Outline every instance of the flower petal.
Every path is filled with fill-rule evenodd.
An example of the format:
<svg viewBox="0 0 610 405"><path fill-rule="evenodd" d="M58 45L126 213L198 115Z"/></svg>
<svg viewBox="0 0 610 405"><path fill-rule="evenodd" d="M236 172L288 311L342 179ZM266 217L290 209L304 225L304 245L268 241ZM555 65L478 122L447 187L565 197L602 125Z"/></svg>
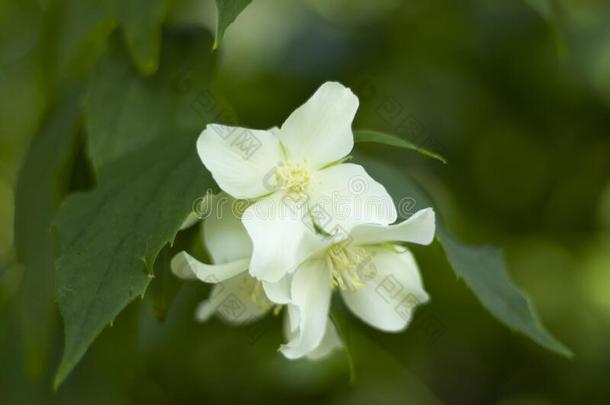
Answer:
<svg viewBox="0 0 610 405"><path fill-rule="evenodd" d="M308 260L301 265L293 277L291 290L292 300L292 305L298 309L298 322L297 333L287 344L280 347L280 351L289 359L296 359L313 352L321 343L327 327L331 295L330 274L324 260L315 258Z"/></svg>
<svg viewBox="0 0 610 405"><path fill-rule="evenodd" d="M376 269L375 275L368 281L364 287L356 291L342 290L341 294L346 304L355 315L372 326L384 331L395 332L403 330L410 321L414 307L428 301L428 295L424 290L416 262L410 251L400 248L400 253L386 248L369 249L373 256L372 263Z"/></svg>
<svg viewBox="0 0 610 405"><path fill-rule="evenodd" d="M294 271L302 261L320 247L319 239L312 229L306 225L308 217L304 216L304 208L290 205L283 200L283 193L276 193L259 201L250 206L243 214L242 221L252 241L253 249L250 271L251 275L261 280L271 282L277 282L285 275Z"/></svg>
<svg viewBox="0 0 610 405"><path fill-rule="evenodd" d="M281 279L277 282L273 283L265 281L262 282L263 287L266 294L269 300L277 304L289 304L291 297L290 292L290 288L291 278L288 274Z"/></svg>
<svg viewBox="0 0 610 405"><path fill-rule="evenodd" d="M202 263L184 251L175 255L171 262L171 268L174 274L179 277L185 279L198 279L207 283L218 283L226 280L246 271L249 265L249 258L244 258L222 264L214 265Z"/></svg>
<svg viewBox="0 0 610 405"><path fill-rule="evenodd" d="M351 126L358 107L359 101L350 89L336 82L325 82L307 102L295 110L287 119L281 127L280 139L288 152L288 158L292 160L306 160L315 169L343 158L352 150L354 141Z"/></svg>
<svg viewBox="0 0 610 405"><path fill-rule="evenodd" d="M299 325L299 312L298 308L294 305L289 304L285 306L286 310L287 321L285 324L285 336L286 340L291 340L296 336Z"/></svg>
<svg viewBox="0 0 610 405"><path fill-rule="evenodd" d="M331 322L327 322L327 327L323 338L321 342L317 348L306 356L310 360L316 361L325 358L331 354L334 350L343 348L343 344L338 335L335 325Z"/></svg>
<svg viewBox="0 0 610 405"><path fill-rule="evenodd" d="M242 201L235 200L224 193L221 193L210 200L211 205L209 213L203 224L203 240L213 262L217 264L228 262L251 256L252 250L252 244L249 236L240 219L239 205Z"/></svg>
<svg viewBox="0 0 610 405"><path fill-rule="evenodd" d="M200 322L204 322L208 320L215 313L217 308L222 301L221 293L226 287L219 283L212 288L211 292L210 297L206 300L201 301L197 308L195 312L195 319Z"/></svg>
<svg viewBox="0 0 610 405"><path fill-rule="evenodd" d="M358 224L371 223L387 225L395 221L397 216L396 210L391 197L383 186L368 175L362 166L355 164L348 163L333 166L318 172L319 176L315 185L311 187L310 204L310 210L317 225L331 234L340 226L342 232L349 233L354 226Z"/></svg>
<svg viewBox="0 0 610 405"><path fill-rule="evenodd" d="M258 282L245 273L243 273L217 284L213 289L212 293L208 299L200 303L196 311L196 319L200 321L206 321L212 314L216 314L225 322L232 325L238 325L247 324L259 319L272 307L272 304L261 295L257 296L263 300L255 303L251 298L252 294L251 288Z"/></svg>
<svg viewBox="0 0 610 405"><path fill-rule="evenodd" d="M316 361L324 358L331 354L335 349L339 349L343 347L343 344L339 337L335 325L330 320L326 325L326 330L322 339L318 347L308 354L306 356L307 359ZM285 318L283 327L285 339L289 341L298 336L299 311L294 305L286 305L287 311L285 311Z"/></svg>
<svg viewBox="0 0 610 405"><path fill-rule="evenodd" d="M226 192L235 198L242 199L255 198L268 193L272 190L267 178L281 160L281 147L278 138L268 131L226 126L214 124L209 124L197 140L197 150L202 161L222 190Z"/></svg>
<svg viewBox="0 0 610 405"><path fill-rule="evenodd" d="M355 226L351 233L354 244L376 244L388 242L407 242L428 245L433 241L435 233L435 214L432 208L427 208L418 211L406 220L398 224L388 226L373 224L364 224Z"/></svg>

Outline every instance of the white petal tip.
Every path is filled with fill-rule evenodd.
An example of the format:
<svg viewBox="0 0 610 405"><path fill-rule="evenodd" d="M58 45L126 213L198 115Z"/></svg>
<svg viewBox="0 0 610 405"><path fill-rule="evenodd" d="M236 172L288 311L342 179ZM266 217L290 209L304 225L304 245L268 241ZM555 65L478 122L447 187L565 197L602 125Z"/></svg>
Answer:
<svg viewBox="0 0 610 405"><path fill-rule="evenodd" d="M195 274L189 264L188 255L187 253L183 251L175 255L172 259L170 263L170 267L173 274L182 279L190 279L195 278Z"/></svg>
<svg viewBox="0 0 610 405"><path fill-rule="evenodd" d="M297 360L304 356L302 355L304 354L295 353L294 349L287 345L281 345L278 351L281 352L284 357L290 360Z"/></svg>
<svg viewBox="0 0 610 405"><path fill-rule="evenodd" d="M414 214L406 221L412 222L416 221L420 222L420 226L423 231L420 239L416 243L424 245L430 245L434 240L436 229L436 220L435 211L430 207L424 209L420 210Z"/></svg>

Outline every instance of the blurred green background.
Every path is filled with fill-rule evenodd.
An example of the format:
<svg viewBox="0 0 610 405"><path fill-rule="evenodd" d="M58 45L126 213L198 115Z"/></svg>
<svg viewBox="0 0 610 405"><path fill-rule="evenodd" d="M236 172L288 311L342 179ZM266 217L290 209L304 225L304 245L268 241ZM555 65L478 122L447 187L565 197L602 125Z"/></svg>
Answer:
<svg viewBox="0 0 610 405"><path fill-rule="evenodd" d="M390 161L412 174L435 198L451 230L465 240L504 247L514 281L530 294L549 330L576 353L572 360L564 359L509 331L486 312L465 285L454 277L438 244L415 249L431 303L419 310L411 327L398 336L377 332L349 318L355 381L350 383L349 359L343 351L320 363L288 362L277 351L281 338L281 318L271 316L251 327L229 328L216 319L203 325L192 322L195 304L207 295L207 287L196 283L179 284L167 273L154 280L146 297L133 303L98 339L63 386L54 394L50 384L62 350L61 319L47 296L26 284L52 284L52 272L28 275L13 246L14 193L19 170L29 146L65 93L91 83L109 48L122 47L119 27L101 17L95 2L70 0L0 0L0 333L0 404L263 403L396 404L606 404L610 402L610 91L610 3L602 0L457 1L443 0L255 0L228 30L220 49L209 55L210 87L236 120L245 127L265 128L277 125L325 80L337 80L351 87L361 98L355 126L399 134L447 157L448 166L412 153L376 146L365 151ZM165 30L201 27L214 32L214 1L170 1ZM72 174L66 173L66 191L91 187L93 179L81 144ZM187 59L173 58L179 72L193 67ZM25 261L42 260L48 252L30 251ZM38 322L23 321L38 311L51 314ZM173 56L164 40L160 65ZM28 200L33 222L43 214ZM200 52L210 52L211 36Z"/></svg>

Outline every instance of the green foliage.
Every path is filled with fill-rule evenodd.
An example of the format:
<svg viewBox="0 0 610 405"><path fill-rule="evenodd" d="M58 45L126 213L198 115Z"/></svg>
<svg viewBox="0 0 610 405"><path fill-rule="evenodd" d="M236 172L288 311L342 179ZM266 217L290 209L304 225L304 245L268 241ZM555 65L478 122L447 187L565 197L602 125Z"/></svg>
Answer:
<svg viewBox="0 0 610 405"><path fill-rule="evenodd" d="M28 348L29 363L32 373L39 375L47 364L47 358L55 325L53 280L55 253L51 229L51 223L57 209L67 190L71 164L75 152L80 112L80 89L70 91L50 117L32 144L25 159L19 175L16 189L15 242L18 258L25 268L24 276L19 295L23 338Z"/></svg>
<svg viewBox="0 0 610 405"><path fill-rule="evenodd" d="M253 0L216 0L216 2L218 13L216 33L216 36L214 44L214 49L218 48L226 30L235 20L238 16Z"/></svg>
<svg viewBox="0 0 610 405"><path fill-rule="evenodd" d="M0 3L0 63L0 183L13 184L16 177L19 160L23 155L31 138L37 130L45 108L46 100L40 62L40 38L43 24L40 11L29 1L25 0L20 2L12 2ZM23 32L23 27L30 27L29 32Z"/></svg>
<svg viewBox="0 0 610 405"><path fill-rule="evenodd" d="M94 74L84 103L85 121L87 133L89 155L95 168L99 170L106 164L119 158L154 140L163 131L167 131L167 126L162 120L160 114L166 109L164 105L156 107L158 103L166 103L166 99L162 98L155 81L146 80L138 75L125 58L121 50L113 48ZM143 120L144 115L149 118Z"/></svg>
<svg viewBox="0 0 610 405"><path fill-rule="evenodd" d="M524 1L533 8L542 16L546 19L551 19L553 12L553 7L552 0L526 0Z"/></svg>
<svg viewBox="0 0 610 405"><path fill-rule="evenodd" d="M354 138L355 142L367 142L383 144L411 150L415 151L423 155L440 161L445 164L447 163L446 159L438 154L428 150L428 149L418 146L412 142L393 135L388 134L377 131L367 130L356 130L354 133Z"/></svg>
<svg viewBox="0 0 610 405"><path fill-rule="evenodd" d="M198 29L168 31L164 37L163 64L155 75L149 78L141 77L128 61L119 44L114 44L95 72L85 101L85 123L87 128L89 153L96 170L101 170L103 166L147 144L161 135L174 131L185 132L198 132L211 118L208 110L195 108L199 96L210 98L214 97L207 91L213 60L210 49L211 38L206 31Z"/></svg>
<svg viewBox="0 0 610 405"><path fill-rule="evenodd" d="M203 245L201 242L201 223L197 222L196 224L182 231L178 234L174 243L170 246L166 246L160 253L155 264L155 276L150 285L147 292L146 297L152 308L155 318L164 322L174 301L182 286L182 281L171 272L170 262L173 257L180 252L185 250L192 253L203 249Z"/></svg>
<svg viewBox="0 0 610 405"><path fill-rule="evenodd" d="M149 1L135 0L120 1L116 0L63 0L54 4L57 13L61 15L64 22L58 30L58 64L56 68L60 80L65 80L71 77L84 76L89 72L107 45L107 41L113 31L120 26L126 46L135 65L141 74L150 75L156 72L159 64L162 34L162 27L169 9L169 0L153 0Z"/></svg>
<svg viewBox="0 0 610 405"><path fill-rule="evenodd" d="M388 189L398 207L401 214L402 200L407 199L416 203L411 213L426 207L434 207L437 214L437 239L441 242L451 266L458 277L463 279L486 309L499 320L510 328L526 335L545 348L568 357L572 354L566 347L547 332L540 322L536 312L524 293L515 285L508 274L505 260L499 249L488 247L476 247L460 242L447 232L442 221L442 213L411 177L387 160L373 154L366 154L361 152L356 154L356 161L364 165L366 169Z"/></svg>
<svg viewBox="0 0 610 405"><path fill-rule="evenodd" d="M207 90L211 67L210 37L204 30L169 30L164 39L163 64L152 78L142 78L126 59L118 44L113 44L97 69L87 93L85 105L85 117L89 154L99 178L99 185L91 192L70 197L62 207L56 222L61 250L57 265L57 298L63 319L66 339L64 353L55 381L58 386L77 363L95 338L133 298L143 295L153 275L153 266L161 249L173 239L191 209L193 201L210 186L209 179L195 153L195 136L211 117L206 110L196 109L193 104L200 94L211 97Z"/></svg>
<svg viewBox="0 0 610 405"><path fill-rule="evenodd" d="M471 246L451 237L440 223L437 236L445 251L450 264L458 276L464 280L480 301L493 315L510 328L526 335L542 346L566 357L572 357L572 352L548 332L541 323L535 310L526 294L518 288L510 278L507 268L506 261L500 249L489 246Z"/></svg>
<svg viewBox="0 0 610 405"><path fill-rule="evenodd" d="M267 8L270 28L244 27L258 37L236 37L236 48L261 58L263 64L229 54L211 89L218 47L227 29L252 0L216 0L218 15L215 37L201 28L203 17L193 11L190 27L178 29L167 16L189 0L0 0L0 223L16 225L0 230L0 365L0 400L9 403L172 403L177 397L186 401L289 401L320 398L327 402L443 402L597 402L606 397L602 369L607 366L608 314L607 251L606 200L598 199L610 173L607 111L610 104L608 6L604 1L524 0L520 2L394 2L343 1L341 7L318 0ZM275 352L282 339L282 317L270 316L251 327L229 328L214 319L202 326L193 322L193 310L211 289L202 283L183 283L172 274L168 264L175 252L201 244L198 226L178 232L195 199L214 185L195 153L195 137L211 121L261 128L277 124L323 80L358 82L367 77L368 98L362 92L357 124L386 131L355 130L356 160L391 192L396 202L411 198L406 214L434 204L438 220L437 242L431 249L414 247L431 299L403 334L383 334L352 320L340 302L333 302L332 318L348 350L322 363L288 362ZM579 355L568 374L563 359L548 355L524 339L501 339L505 331L482 311L470 311L481 303L501 324L568 358L572 353L546 330L521 286L534 294L545 317ZM412 117L424 123L451 160L451 167L410 158L412 150L445 163L446 159L408 136ZM430 347L433 339L418 340L418 322L430 307L449 325L442 346ZM474 240L501 240L509 253L514 282L503 253L494 247L469 245L455 237L463 234ZM63 389L51 394L52 362L60 352L59 315L64 319L65 348L54 383ZM413 179L420 177L444 198L435 205ZM473 384L459 390L451 363ZM469 289L455 288L454 275L465 282ZM229 99L244 120L234 121ZM441 214L451 220L451 234ZM68 195L87 186L90 191ZM431 390L445 398L436 401Z"/></svg>
<svg viewBox="0 0 610 405"><path fill-rule="evenodd" d="M144 75L149 75L155 72L158 68L161 45L162 29L162 23L164 22L168 9L170 0L129 0L122 1L117 9L123 32L126 44L140 72Z"/></svg>
<svg viewBox="0 0 610 405"><path fill-rule="evenodd" d="M168 312L176 297L180 289L181 285L180 280L171 272L170 263L175 254L182 250L175 251L167 245L160 253L155 264L155 277L148 289L146 297L152 308L155 318L162 322L166 319Z"/></svg>
<svg viewBox="0 0 610 405"><path fill-rule="evenodd" d="M165 244L171 243L191 209L193 203L210 185L195 152L193 136L176 137L158 141L107 166L96 189L90 192L72 195L63 204L56 221L61 252L57 261L57 299L64 322L65 336L65 349L55 380L56 387L60 384L80 359L98 334L135 298L143 295L153 275L152 270L157 256Z"/></svg>
<svg viewBox="0 0 610 405"><path fill-rule="evenodd" d="M90 70L105 47L106 41L118 24L114 14L114 5L112 0L65 0L54 4L60 14L63 22L58 28L57 52L55 71L60 82L64 82L75 77L84 77Z"/></svg>

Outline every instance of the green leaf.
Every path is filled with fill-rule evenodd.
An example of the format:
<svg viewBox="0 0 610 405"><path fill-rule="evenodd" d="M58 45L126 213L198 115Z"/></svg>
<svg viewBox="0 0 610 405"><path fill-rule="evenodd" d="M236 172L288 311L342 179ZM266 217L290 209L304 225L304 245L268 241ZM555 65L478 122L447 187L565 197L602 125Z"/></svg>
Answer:
<svg viewBox="0 0 610 405"><path fill-rule="evenodd" d="M21 161L33 136L40 126L46 104L46 99L44 90L43 71L40 61L40 53L43 19L36 5L27 1L0 2L0 168L0 182L13 186L15 182ZM6 237L6 231L0 229L0 239ZM13 221L3 222L8 224Z"/></svg>
<svg viewBox="0 0 610 405"><path fill-rule="evenodd" d="M13 187L9 184L5 184L0 178L0 222L6 224L10 224L14 223L14 192ZM10 262L14 255L13 243L14 237L13 227L4 227L0 232L0 278L2 278L3 271L6 270L5 266ZM0 297L0 303L2 300Z"/></svg>
<svg viewBox="0 0 610 405"><path fill-rule="evenodd" d="M102 62L93 77L84 103L85 123L87 134L89 155L96 169L101 170L103 166L151 142L162 133L167 133L172 122L164 118L170 109L170 102L154 81L141 78L119 50L112 49L109 57Z"/></svg>
<svg viewBox="0 0 610 405"><path fill-rule="evenodd" d="M533 8L543 17L549 21L553 16L553 7L552 0L523 0Z"/></svg>
<svg viewBox="0 0 610 405"><path fill-rule="evenodd" d="M156 319L161 322L165 320L166 316L182 285L177 277L171 271L170 265L172 257L180 251L175 251L167 245L160 253L155 264L155 277L152 281L149 288L146 297L152 307L153 313Z"/></svg>
<svg viewBox="0 0 610 405"><path fill-rule="evenodd" d="M19 318L28 356L29 369L35 376L40 376L46 365L55 326L54 307L54 266L55 254L51 228L52 220L59 205L67 190L67 177L75 153L80 111L80 90L71 90L46 122L40 133L34 140L26 156L18 178L15 195L15 244L19 261L24 265L25 271L19 295Z"/></svg>
<svg viewBox="0 0 610 405"><path fill-rule="evenodd" d="M478 299L491 314L511 329L524 334L545 348L568 357L572 355L569 349L551 335L542 325L536 312L525 293L518 288L510 278L505 260L500 250L489 246L472 246L458 241L447 232L441 220L439 211L424 191L408 174L387 162L384 157L367 154L357 150L353 157L355 161L361 163L374 178L382 183L391 194L400 212L403 201L409 201L410 213L428 207L434 207L437 215L437 238L443 246L451 266L458 277L463 279Z"/></svg>
<svg viewBox="0 0 610 405"><path fill-rule="evenodd" d="M558 57L564 58L566 53L566 40L562 31L561 20L559 16L557 5L553 0L523 0L539 14L539 15L546 20L549 26L556 51Z"/></svg>
<svg viewBox="0 0 610 405"><path fill-rule="evenodd" d="M171 271L171 259L177 254L182 251L187 251L191 252L202 249L201 236L200 229L201 231L200 221L186 229L182 229L177 236L175 241L172 246L167 246L161 251L155 264L155 277L151 283L146 296L152 307L154 316L160 321L164 321L168 312L183 284Z"/></svg>
<svg viewBox="0 0 610 405"><path fill-rule="evenodd" d="M122 2L117 9L127 47L140 72L144 75L149 75L154 73L158 69L161 44L162 30L162 26L167 14L169 0L128 0Z"/></svg>
<svg viewBox="0 0 610 405"><path fill-rule="evenodd" d="M218 111L208 107L216 102L208 87L213 59L210 52L211 36L203 29L170 30L165 34L160 67L153 77L143 79L126 59L121 46L113 43L96 72L86 97L85 112L89 154L100 177L98 188L87 194L71 197L61 209L57 222L62 252L57 262L58 271L57 294L65 326L66 348L56 378L56 385L60 384L78 361L101 330L135 297L144 293L150 281L153 264L164 245L173 238L189 212L193 201L205 192L208 179L195 152L195 136ZM186 142L179 134L188 134Z"/></svg>
<svg viewBox="0 0 610 405"><path fill-rule="evenodd" d="M370 130L356 130L354 133L354 138L356 143L362 143L369 142L389 145L411 150L418 152L425 156L438 160L445 164L447 163L446 159L438 154L430 151L422 147L420 147L409 141L393 135L386 134L381 132Z"/></svg>
<svg viewBox="0 0 610 405"><path fill-rule="evenodd" d="M211 182L210 177L206 175L196 154L194 136L174 136L173 139L160 139L149 146L108 165L100 178L98 187L92 191L70 196L62 206L56 219L56 224L61 253L57 261L57 299L64 322L65 336L64 352L55 380L55 387L59 386L81 358L99 333L135 298L143 295L153 275L152 269L158 254L167 243L172 241L191 209L193 201L204 192Z"/></svg>
<svg viewBox="0 0 610 405"><path fill-rule="evenodd" d="M525 334L542 346L548 349L567 357L572 357L572 352L548 332L541 323L538 315L526 294L517 287L511 279L507 269L507 265L501 250L490 246L472 246L461 242L450 236L443 227L439 226L437 236L445 251L450 264L458 276L462 278L485 307L501 321L514 330Z"/></svg>
<svg viewBox="0 0 610 405"><path fill-rule="evenodd" d="M102 52L112 31L120 26L131 58L142 75L152 75L157 69L159 64L163 24L167 16L170 0L65 0L65 5L58 5L61 16L61 23L55 22L60 26L59 31L58 50L57 59L58 63L56 67L61 79L69 79L76 75L82 77L88 72Z"/></svg>
<svg viewBox="0 0 610 405"><path fill-rule="evenodd" d="M216 2L218 13L216 35L213 48L217 49L221 41L228 26L233 23L239 14L250 4L252 0L216 0Z"/></svg>
<svg viewBox="0 0 610 405"><path fill-rule="evenodd" d="M208 97L207 103L213 104L213 94L207 89L210 79L214 58L210 50L211 38L207 31L200 29L170 31L165 35L162 62L159 71L151 78L142 78L128 61L121 46L117 44L113 44L95 72L85 102L85 121L88 137L88 150L96 170L100 171L107 164L148 144L160 136L174 131L198 133L213 117L211 109L197 108L197 100L203 97Z"/></svg>
<svg viewBox="0 0 610 405"><path fill-rule="evenodd" d="M101 53L110 34L117 25L117 20L114 14L114 5L113 0L65 0L64 4L54 4L60 8L61 18L61 25L56 21L59 27L56 63L55 70L60 81L66 81L78 77L84 77L90 70Z"/></svg>

